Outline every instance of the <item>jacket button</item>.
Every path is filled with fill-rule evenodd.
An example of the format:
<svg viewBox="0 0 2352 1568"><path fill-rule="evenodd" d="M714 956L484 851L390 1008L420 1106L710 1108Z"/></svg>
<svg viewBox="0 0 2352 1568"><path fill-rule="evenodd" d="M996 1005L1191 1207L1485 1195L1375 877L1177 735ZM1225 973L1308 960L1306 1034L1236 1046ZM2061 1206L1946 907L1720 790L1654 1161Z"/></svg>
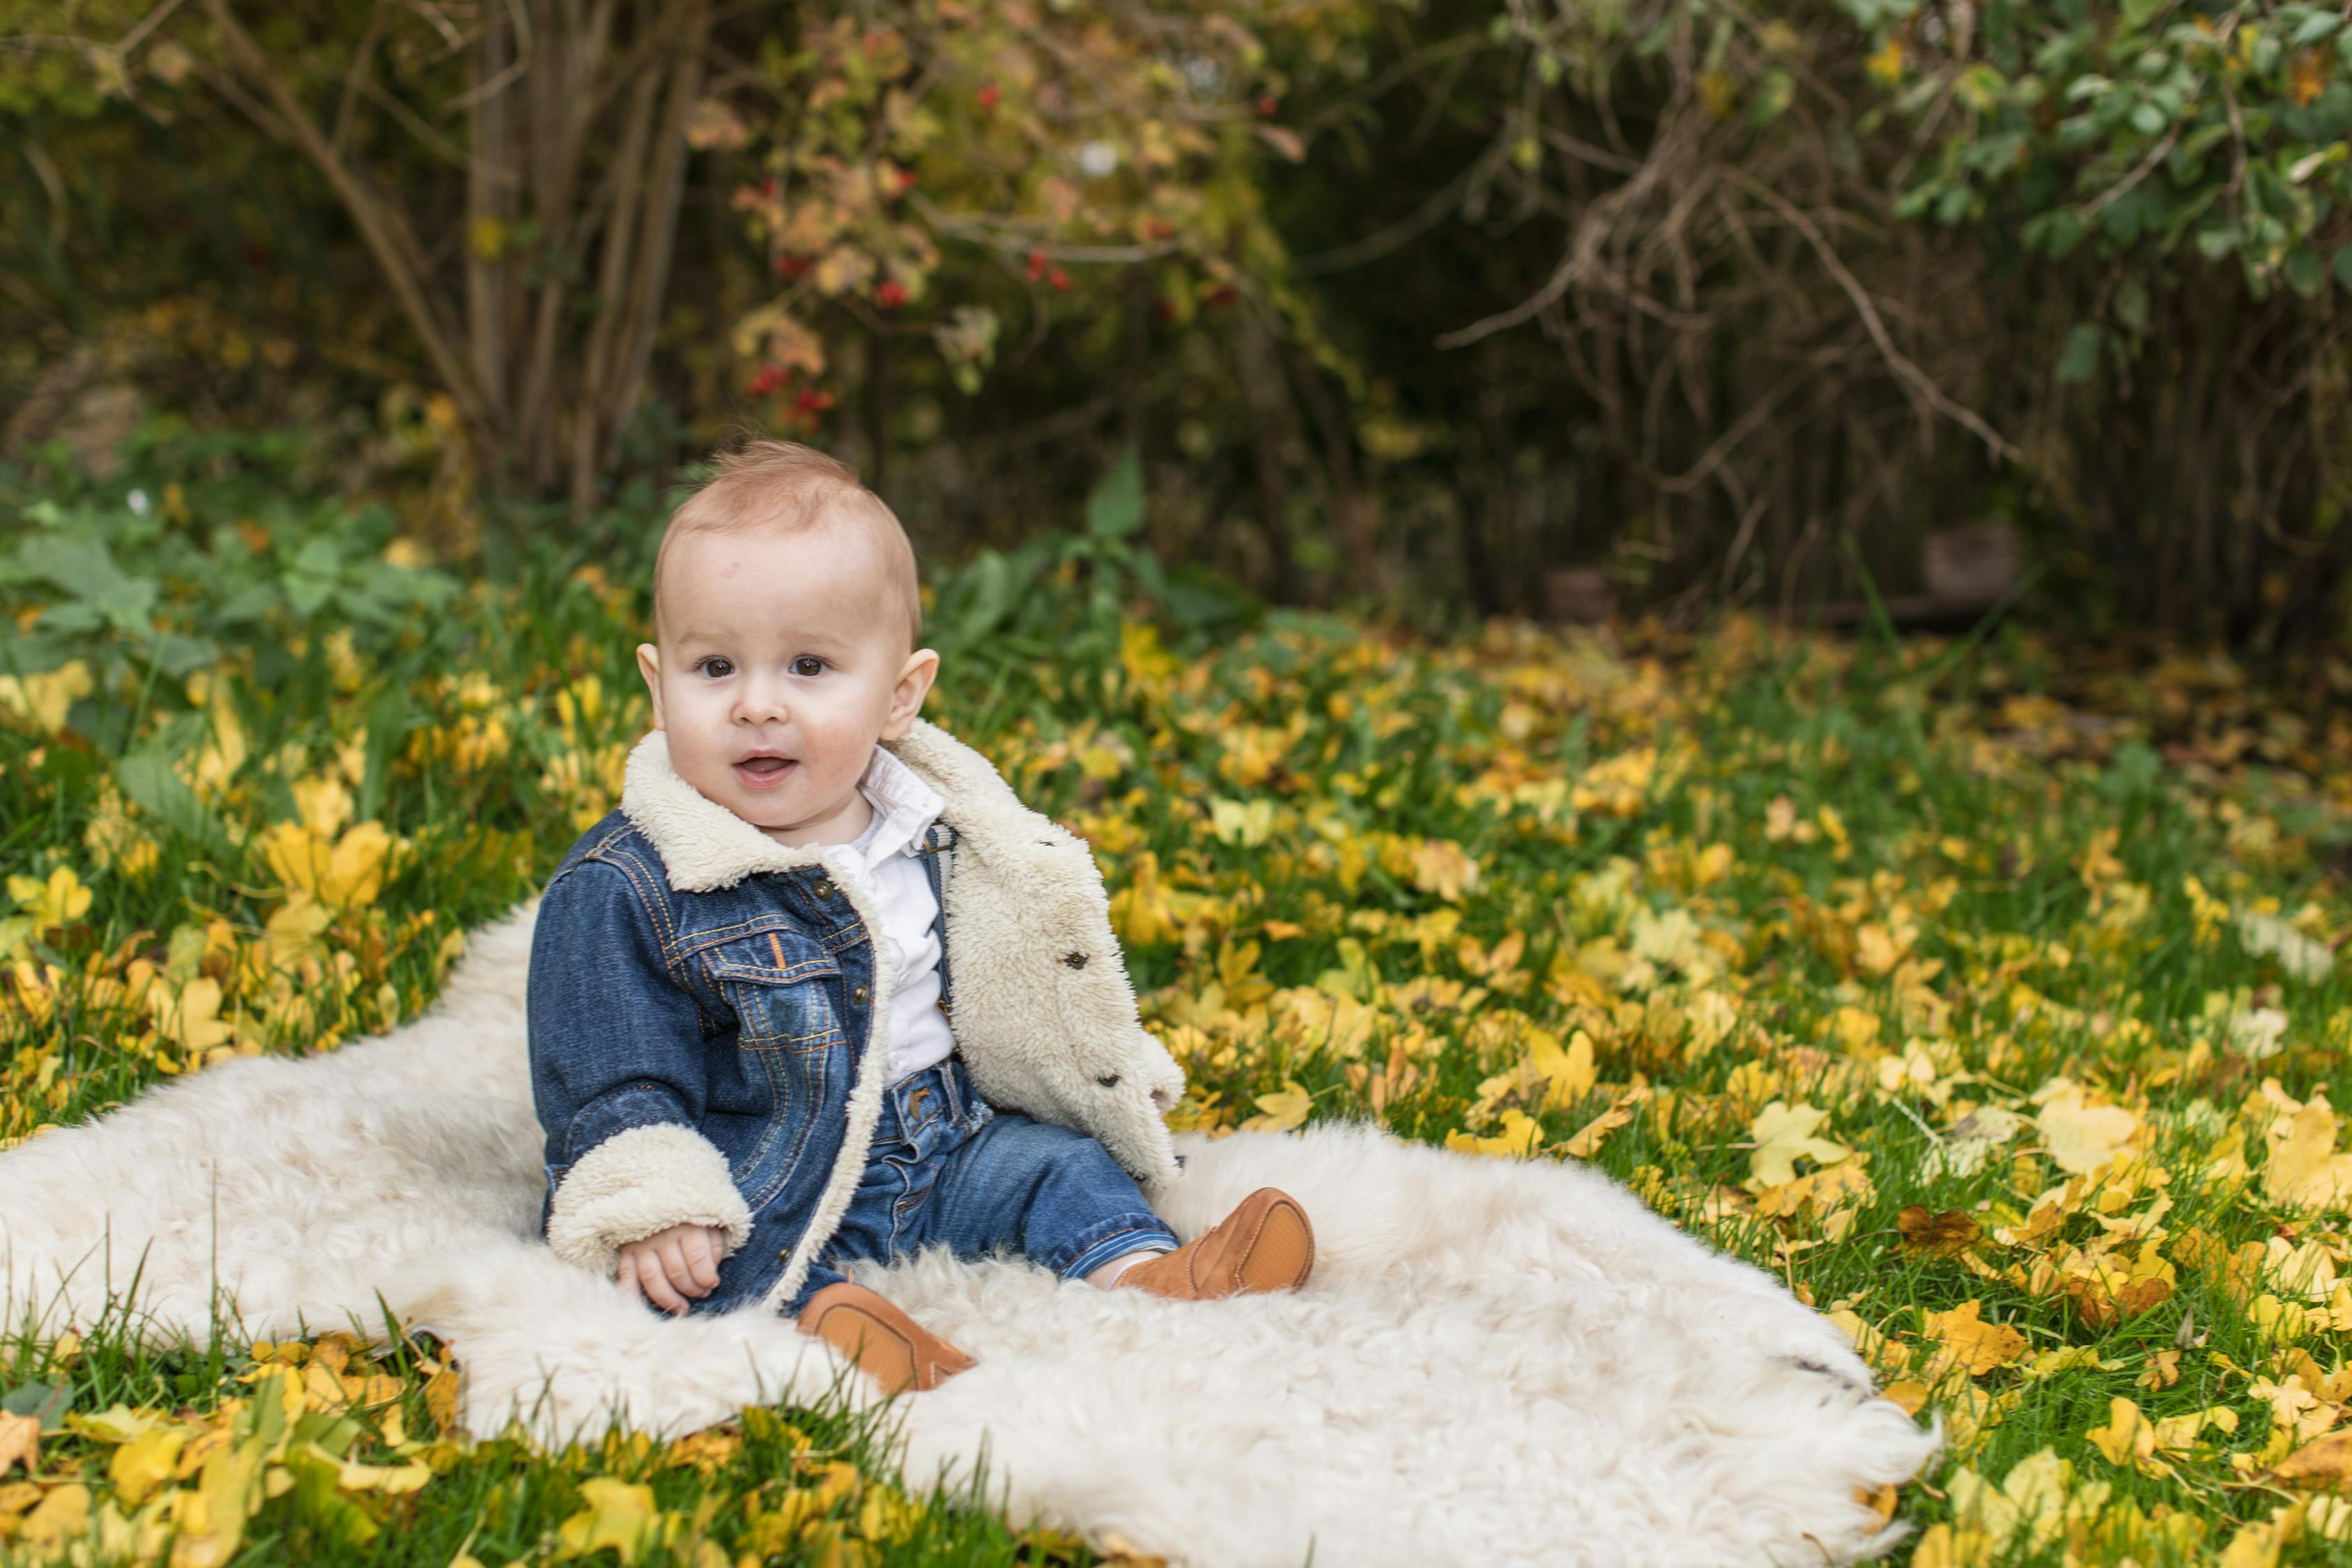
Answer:
<svg viewBox="0 0 2352 1568"><path fill-rule="evenodd" d="M870 999L870 989L867 985L860 984L852 991L851 999L856 1005L865 1005Z"/></svg>
<svg viewBox="0 0 2352 1568"><path fill-rule="evenodd" d="M836 890L835 885L828 879L820 878L812 887L812 891L818 900L830 900L835 897Z"/></svg>

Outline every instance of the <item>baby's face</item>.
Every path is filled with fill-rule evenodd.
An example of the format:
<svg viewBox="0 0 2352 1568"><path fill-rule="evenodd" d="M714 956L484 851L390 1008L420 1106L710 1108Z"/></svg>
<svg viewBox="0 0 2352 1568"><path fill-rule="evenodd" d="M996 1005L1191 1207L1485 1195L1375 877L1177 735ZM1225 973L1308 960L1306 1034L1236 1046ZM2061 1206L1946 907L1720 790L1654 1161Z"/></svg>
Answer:
<svg viewBox="0 0 2352 1568"><path fill-rule="evenodd" d="M663 568L660 645L640 645L637 656L675 770L697 790L788 845L839 843L855 837L871 816L856 789L877 741L903 735L913 721L936 672L938 655L929 648L908 652L905 621L889 597L881 554L859 528L828 520L797 534L766 530L688 534L676 541Z"/></svg>

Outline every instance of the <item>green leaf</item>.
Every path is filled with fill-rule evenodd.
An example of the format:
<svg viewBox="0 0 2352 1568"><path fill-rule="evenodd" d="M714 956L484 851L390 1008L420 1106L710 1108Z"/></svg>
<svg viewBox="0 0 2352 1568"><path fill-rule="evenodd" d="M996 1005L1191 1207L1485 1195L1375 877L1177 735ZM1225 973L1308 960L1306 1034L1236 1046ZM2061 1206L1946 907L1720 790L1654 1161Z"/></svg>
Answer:
<svg viewBox="0 0 2352 1568"><path fill-rule="evenodd" d="M2071 384L2089 382L2096 372L2105 333L2095 323L2079 321L2070 330L2056 373L2059 383Z"/></svg>
<svg viewBox="0 0 2352 1568"><path fill-rule="evenodd" d="M2338 284L2348 289L2352 289L2352 242L2348 242L2336 252L2333 265L2334 275Z"/></svg>
<svg viewBox="0 0 2352 1568"><path fill-rule="evenodd" d="M1144 502L1139 450L1130 445L1090 494L1086 504L1087 531L1095 538L1106 540L1120 538L1135 531L1143 521Z"/></svg>
<svg viewBox="0 0 2352 1568"><path fill-rule="evenodd" d="M2123 0L2121 10L2126 21L2134 27L2143 27L2169 4L2169 0Z"/></svg>
<svg viewBox="0 0 2352 1568"><path fill-rule="evenodd" d="M226 859L236 853L222 821L173 769L169 752L163 749L162 736L148 747L123 756L114 769L115 779L125 795L161 824L200 846L215 857Z"/></svg>
<svg viewBox="0 0 2352 1568"><path fill-rule="evenodd" d="M0 1396L0 1410L13 1415L37 1417L44 1434L62 1430L63 1417L73 1401L69 1384L26 1382Z"/></svg>
<svg viewBox="0 0 2352 1568"><path fill-rule="evenodd" d="M2342 19L2336 15L2326 12L2319 12L2306 18L2292 36L2292 47L2298 48L2307 47L2331 36L2342 26Z"/></svg>
<svg viewBox="0 0 2352 1568"><path fill-rule="evenodd" d="M2289 286L2305 298L2315 297L2326 279L2326 271L2318 253L2306 246L2298 246L2288 254L2284 265L2284 274Z"/></svg>
<svg viewBox="0 0 2352 1568"><path fill-rule="evenodd" d="M2115 309L2116 319L2135 332L2146 331L2149 316L2149 301L2147 289L2138 279L2127 279L2118 287L2115 299Z"/></svg>

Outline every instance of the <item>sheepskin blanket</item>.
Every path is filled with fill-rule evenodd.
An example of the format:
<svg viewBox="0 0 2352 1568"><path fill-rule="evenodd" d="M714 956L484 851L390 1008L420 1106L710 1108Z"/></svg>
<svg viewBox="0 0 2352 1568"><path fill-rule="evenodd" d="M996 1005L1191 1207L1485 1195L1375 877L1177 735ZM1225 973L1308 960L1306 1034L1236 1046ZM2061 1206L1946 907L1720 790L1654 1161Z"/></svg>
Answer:
<svg viewBox="0 0 2352 1568"><path fill-rule="evenodd" d="M977 1465L1006 1512L1195 1563L1809 1563L1853 1560L1893 1543L1864 1496L1916 1474L1936 1442L1883 1398L1841 1333L1764 1274L1688 1238L1594 1171L1457 1155L1344 1127L1184 1142L1190 1167L1161 1205L1179 1234L1195 1235L1254 1187L1276 1184L1301 1198L1318 1230L1318 1269L1302 1292L1190 1304L1066 1283L1018 1260L964 1265L936 1256L862 1276L979 1359L974 1371L897 1405L908 1481L968 1478ZM0 1154L0 1278L12 1326L31 1310L47 1333L89 1321L137 1275L139 1318L155 1337L204 1336L216 1309L255 1338L381 1323L378 1300L452 1343L462 1371L461 1419L484 1436L519 1417L546 1441L595 1434L615 1419L668 1436L724 1420L749 1403L822 1400L843 1374L829 1349L757 1312L669 1321L555 1258L535 1234L542 1179L526 1075L522 987L533 912L529 905L476 936L432 1012L386 1036L303 1060L241 1059L161 1089L89 1125L49 1133Z"/></svg>

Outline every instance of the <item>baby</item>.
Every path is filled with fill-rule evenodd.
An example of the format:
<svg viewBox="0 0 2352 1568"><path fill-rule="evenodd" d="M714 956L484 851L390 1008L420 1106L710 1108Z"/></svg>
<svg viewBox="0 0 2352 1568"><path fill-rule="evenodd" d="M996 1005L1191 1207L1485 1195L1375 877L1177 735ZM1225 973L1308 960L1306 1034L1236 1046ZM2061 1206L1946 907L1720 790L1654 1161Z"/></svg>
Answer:
<svg viewBox="0 0 2352 1568"><path fill-rule="evenodd" d="M672 1313L757 1307L791 1313L891 1391L931 1387L971 1361L844 1270L937 1247L965 1258L1011 1251L1071 1279L1190 1300L1299 1286L1313 1265L1312 1228L1295 1199L1261 1188L1212 1230L1181 1247L1144 1195L1174 1177L1178 1163L1162 1115L1182 1090L1181 1069L1140 1026L1098 872L1083 840L1022 804L985 758L918 717L940 658L922 647L914 552L893 512L836 461L800 446L762 441L720 459L716 476L672 516L654 569L654 641L636 649L655 725L629 756L622 803L567 851L537 914L528 987L530 1059L549 1184L542 1225L553 1250Z"/></svg>

